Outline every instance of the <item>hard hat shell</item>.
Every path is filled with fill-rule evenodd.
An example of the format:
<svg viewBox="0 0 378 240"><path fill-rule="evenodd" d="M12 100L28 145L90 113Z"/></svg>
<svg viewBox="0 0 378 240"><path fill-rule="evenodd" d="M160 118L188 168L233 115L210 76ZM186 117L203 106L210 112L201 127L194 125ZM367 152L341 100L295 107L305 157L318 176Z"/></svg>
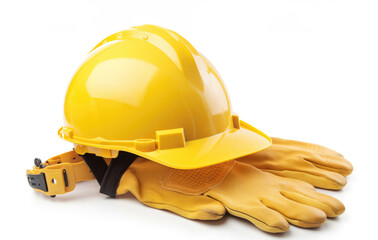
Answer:
<svg viewBox="0 0 378 240"><path fill-rule="evenodd" d="M104 157L116 157L119 151L127 151L167 166L182 169L194 169L220 163L262 150L271 144L270 138L252 126L241 124L237 115L232 114L229 98L221 78L210 62L203 56L185 39L173 31L152 25L143 25L113 34L98 44L92 51L73 77L67 91L64 108L65 124L58 132L60 137L76 145L75 151L80 154L91 152Z"/></svg>

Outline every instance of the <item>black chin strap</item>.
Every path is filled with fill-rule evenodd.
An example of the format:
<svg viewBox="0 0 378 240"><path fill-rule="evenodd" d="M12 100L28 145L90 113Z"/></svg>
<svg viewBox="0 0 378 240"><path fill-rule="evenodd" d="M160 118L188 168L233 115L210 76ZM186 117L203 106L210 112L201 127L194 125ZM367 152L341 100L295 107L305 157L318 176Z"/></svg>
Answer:
<svg viewBox="0 0 378 240"><path fill-rule="evenodd" d="M118 187L121 178L126 171L138 156L134 154L120 151L117 158L112 159L112 160L108 166L103 158L99 157L94 154L85 153L82 157L86 163L89 167L100 185L101 185L100 192L114 198L116 195L116 191Z"/></svg>
<svg viewBox="0 0 378 240"><path fill-rule="evenodd" d="M103 158L95 155L95 154L86 153L87 154L81 155L81 156L84 160L88 166L98 182L101 185L104 176L107 170L108 166Z"/></svg>
<svg viewBox="0 0 378 240"><path fill-rule="evenodd" d="M138 156L131 153L125 152L119 152L119 154L117 158L112 159L106 172L102 182L101 185L100 192L107 195L111 197L116 197L116 191L118 187L121 178L126 171Z"/></svg>

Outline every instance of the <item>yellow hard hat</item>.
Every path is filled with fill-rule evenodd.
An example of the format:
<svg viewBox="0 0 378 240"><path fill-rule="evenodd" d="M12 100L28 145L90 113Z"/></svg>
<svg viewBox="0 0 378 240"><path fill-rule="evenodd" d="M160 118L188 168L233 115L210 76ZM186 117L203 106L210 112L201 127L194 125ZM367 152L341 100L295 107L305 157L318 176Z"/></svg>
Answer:
<svg viewBox="0 0 378 240"><path fill-rule="evenodd" d="M143 25L111 35L96 46L76 72L67 91L64 110L65 124L58 132L60 137L75 144L75 150L78 154L93 153L99 156L110 158L117 157L119 151L129 152L170 167L182 169L191 169L203 167L223 162L257 152L266 148L271 144L270 138L258 130L244 123L240 123L238 116L232 113L229 98L222 80L212 64L185 39L173 31L152 25Z"/></svg>

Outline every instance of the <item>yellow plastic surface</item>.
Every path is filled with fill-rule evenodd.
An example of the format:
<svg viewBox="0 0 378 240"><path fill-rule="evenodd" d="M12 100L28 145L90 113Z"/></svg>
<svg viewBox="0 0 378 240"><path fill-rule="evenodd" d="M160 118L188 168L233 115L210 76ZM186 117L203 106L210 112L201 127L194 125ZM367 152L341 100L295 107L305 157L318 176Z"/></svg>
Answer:
<svg viewBox="0 0 378 240"><path fill-rule="evenodd" d="M66 124L59 131L60 137L77 145L76 151L82 153L97 149L95 154L104 157L115 156L119 150L130 152L173 168L189 169L203 167L219 163L257 152L269 146L271 142L268 136L253 128L245 128L240 125L238 117L232 114L229 98L221 78L210 62L197 52L192 45L175 32L156 26L144 25L111 35L95 47L73 77L66 95L64 112ZM182 135L168 133L182 128ZM164 135L160 135L161 131L169 131Z"/></svg>

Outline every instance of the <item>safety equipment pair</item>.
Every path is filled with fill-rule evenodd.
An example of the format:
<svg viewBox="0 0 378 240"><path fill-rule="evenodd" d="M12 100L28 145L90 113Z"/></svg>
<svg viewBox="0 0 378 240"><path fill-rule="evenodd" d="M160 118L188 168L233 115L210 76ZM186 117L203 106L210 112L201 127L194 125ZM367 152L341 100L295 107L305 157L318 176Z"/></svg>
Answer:
<svg viewBox="0 0 378 240"><path fill-rule="evenodd" d="M271 139L259 130L242 121L232 112L229 98L222 80L212 64L187 41L175 32L151 25L144 25L114 34L105 39L95 47L73 77L67 91L64 110L65 124L58 132L60 137L74 144L74 151L53 158L42 164L38 160L34 169L27 172L29 183L33 188L48 195L62 194L73 190L75 183L96 178L101 186L100 191L112 197L130 191L142 202L153 207L168 209L188 218L207 219L217 219L224 215L225 209L232 214L249 220L263 230L274 232L287 231L287 222L304 227L320 226L328 216L333 217L343 212L344 207L338 200L315 192L312 186L300 181L279 177L259 170L253 165L275 174L304 180L316 186L333 189L341 189L345 184L345 178L341 174L348 175L351 171L351 165L339 155L330 152L316 153L311 149L305 149L300 143L276 139L279 143L271 145Z"/></svg>
<svg viewBox="0 0 378 240"><path fill-rule="evenodd" d="M101 192L113 197L130 192L142 203L153 208L169 210L188 219L214 220L222 218L227 211L231 214L248 220L264 231L273 232L283 232L288 230L289 223L301 227L309 228L320 226L325 222L327 217L335 217L344 212L344 205L336 199L327 195L316 192L313 186L301 180L310 181L314 186L321 185L327 189L343 188L342 184L337 186L339 179L332 177L337 175L345 181L344 175L350 175L353 166L338 153L318 145L274 138L272 146L261 152L246 157L199 169L187 170L173 169L126 152L120 152L120 156L114 159L107 158L103 159L92 155L86 161L73 151L52 158L27 173L37 176L44 174L46 181L41 184L51 191L36 190L48 194L61 194L73 190L76 182L95 179L94 174L101 185ZM304 156L315 156L321 153L317 158L304 160ZM321 168L313 164L305 164L310 162L322 162ZM293 161L298 161L299 165L289 168ZM263 166L263 170L256 168L256 164ZM278 176L288 174L290 178ZM59 180L53 182L54 177ZM126 170L131 161L134 161ZM64 179L68 180L66 186Z"/></svg>

